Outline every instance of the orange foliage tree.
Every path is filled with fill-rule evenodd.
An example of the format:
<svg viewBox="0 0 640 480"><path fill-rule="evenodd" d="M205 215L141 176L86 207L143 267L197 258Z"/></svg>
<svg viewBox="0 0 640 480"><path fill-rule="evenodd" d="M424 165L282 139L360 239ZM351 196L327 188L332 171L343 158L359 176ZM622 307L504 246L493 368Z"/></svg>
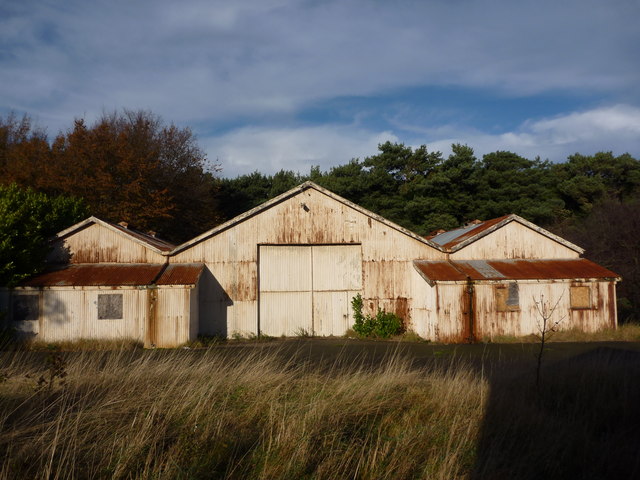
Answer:
<svg viewBox="0 0 640 480"><path fill-rule="evenodd" d="M213 226L219 221L213 198L213 175L216 166L207 166L206 158L190 129L164 124L159 117L149 112L124 110L102 116L89 127L83 118L75 120L73 128L58 135L50 146L42 132L32 129L28 117L18 121L13 115L0 124L0 142L2 142L2 131L6 131L6 146L0 145L0 171L3 175L2 183L14 182L51 194L63 194L83 198L94 216L117 222L125 221L139 230L152 230L164 237L175 242L183 241Z"/></svg>

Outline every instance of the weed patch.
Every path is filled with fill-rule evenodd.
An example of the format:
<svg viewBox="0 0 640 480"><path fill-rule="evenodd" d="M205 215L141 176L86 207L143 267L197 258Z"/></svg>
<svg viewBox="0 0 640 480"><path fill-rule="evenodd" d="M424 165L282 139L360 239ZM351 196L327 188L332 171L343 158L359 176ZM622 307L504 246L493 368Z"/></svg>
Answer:
<svg viewBox="0 0 640 480"><path fill-rule="evenodd" d="M354 314L354 321L353 330L359 337L388 338L397 335L403 332L403 320L394 313L385 311L379 308L375 316L367 315L363 315L363 301L361 295L357 294L352 300L351 304Z"/></svg>

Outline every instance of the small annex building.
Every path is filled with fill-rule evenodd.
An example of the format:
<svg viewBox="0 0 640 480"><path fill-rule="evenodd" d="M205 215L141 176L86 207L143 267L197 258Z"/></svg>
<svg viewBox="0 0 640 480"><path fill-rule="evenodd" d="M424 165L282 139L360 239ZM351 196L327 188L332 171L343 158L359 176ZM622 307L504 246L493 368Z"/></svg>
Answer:
<svg viewBox="0 0 640 480"><path fill-rule="evenodd" d="M537 332L535 300L542 298L558 303L557 314L564 317L561 328L578 328L590 331L617 324L614 289L619 275L581 257L583 249L513 214L426 238L399 226L311 182L307 182L177 247L149 235L92 217L60 233L54 238L49 270L0 295L0 308L8 310L11 324L46 341L79 338L135 338L150 346L175 346L195 339L197 335L244 336L343 335L353 324L351 300L359 293L369 314L380 308L398 314L409 328L425 339L458 342L502 335L524 335Z"/></svg>
<svg viewBox="0 0 640 480"><path fill-rule="evenodd" d="M414 265L429 286L419 298L426 298L426 303L435 307L428 310L432 318L425 322L426 329L420 333L427 338L453 338L470 340L500 336L520 336L539 333L541 317L539 310L544 302L549 309L554 309L552 321L560 321L559 328L592 332L604 327L617 327L617 318L615 285L621 278L615 273L582 257L583 249L516 215L509 215L483 222L475 222L465 227L434 236L430 239L447 251L448 257L445 261L415 260Z"/></svg>
<svg viewBox="0 0 640 480"><path fill-rule="evenodd" d="M198 282L203 270L203 265L168 264L168 254L175 246L149 235L91 217L57 234L48 258L48 268L44 273L24 281L5 296L5 309L9 311L10 325L23 333L47 342L83 339L131 339L142 342L147 346L171 346L183 344L198 335Z"/></svg>

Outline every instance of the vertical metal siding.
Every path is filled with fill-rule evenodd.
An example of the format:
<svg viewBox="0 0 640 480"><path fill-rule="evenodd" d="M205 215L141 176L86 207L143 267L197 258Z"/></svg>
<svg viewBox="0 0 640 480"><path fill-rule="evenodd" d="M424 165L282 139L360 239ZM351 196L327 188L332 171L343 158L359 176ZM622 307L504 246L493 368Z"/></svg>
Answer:
<svg viewBox="0 0 640 480"><path fill-rule="evenodd" d="M190 338L190 317L189 313L190 299L190 289L181 287L173 288L157 288L156 319L156 347L174 347L188 342Z"/></svg>
<svg viewBox="0 0 640 480"><path fill-rule="evenodd" d="M362 285L361 245L315 245L313 246L260 246L260 332L270 335L293 335L304 332L322 335L343 335L351 325L350 303L352 297L361 291Z"/></svg>
<svg viewBox="0 0 640 480"><path fill-rule="evenodd" d="M559 330L579 329L584 331L591 332L611 325L609 317L611 301L616 301L610 298L608 290L608 282L585 282L578 285L589 286L591 292L592 307L587 309L577 309L571 308L570 295L570 286L579 283L566 281L546 282L519 282L519 311L497 312L495 302L495 284L481 285L476 286L476 296L478 331L478 337L513 336L521 336L540 333L542 319L534 304L542 298L552 306L559 302L551 320L555 321L562 319L558 326Z"/></svg>
<svg viewBox="0 0 640 480"><path fill-rule="evenodd" d="M197 338L199 331L198 332L199 324L199 287L197 286L190 290L189 299L189 310L190 314L189 321L189 341L195 341Z"/></svg>
<svg viewBox="0 0 640 480"><path fill-rule="evenodd" d="M313 246L312 254L313 266L313 291L333 291L360 290L362 287L362 262L361 245L323 245Z"/></svg>

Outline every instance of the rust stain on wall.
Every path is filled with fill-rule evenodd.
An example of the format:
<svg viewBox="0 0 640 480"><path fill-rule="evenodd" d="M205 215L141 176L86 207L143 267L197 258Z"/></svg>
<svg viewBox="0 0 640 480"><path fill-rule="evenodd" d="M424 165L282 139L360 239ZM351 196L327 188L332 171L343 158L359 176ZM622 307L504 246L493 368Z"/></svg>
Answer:
<svg viewBox="0 0 640 480"><path fill-rule="evenodd" d="M607 312L609 316L609 323L612 328L617 328L616 315L616 304L615 300L616 296L615 286L615 282L609 282L608 287L608 307Z"/></svg>

